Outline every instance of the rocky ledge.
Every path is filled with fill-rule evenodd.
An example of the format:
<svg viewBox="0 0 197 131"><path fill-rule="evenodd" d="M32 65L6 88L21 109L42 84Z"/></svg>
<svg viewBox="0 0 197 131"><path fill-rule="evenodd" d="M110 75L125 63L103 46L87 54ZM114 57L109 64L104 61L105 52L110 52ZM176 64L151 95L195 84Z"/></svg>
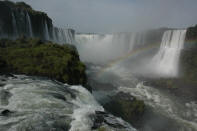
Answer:
<svg viewBox="0 0 197 131"><path fill-rule="evenodd" d="M111 113L116 116L120 117L126 121L132 124L133 125L142 117L145 109L145 105L143 101L139 100L138 100L134 97L128 94L121 92L117 94L113 96L112 96L110 101L104 105L104 108Z"/></svg>

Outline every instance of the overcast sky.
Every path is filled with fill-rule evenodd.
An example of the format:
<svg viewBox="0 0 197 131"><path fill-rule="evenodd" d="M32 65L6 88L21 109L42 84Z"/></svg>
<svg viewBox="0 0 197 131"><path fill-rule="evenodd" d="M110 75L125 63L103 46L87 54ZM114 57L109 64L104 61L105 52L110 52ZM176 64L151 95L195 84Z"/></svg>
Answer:
<svg viewBox="0 0 197 131"><path fill-rule="evenodd" d="M24 1L32 6L34 9L42 11L47 12L48 16L52 18L55 25L61 27L67 27L67 25L73 28L79 32L98 32L102 33L107 32L134 31L132 30L142 29L164 27L169 27L182 28L197 24L197 0L22 0ZM22 1L20 0L11 0L14 1Z"/></svg>

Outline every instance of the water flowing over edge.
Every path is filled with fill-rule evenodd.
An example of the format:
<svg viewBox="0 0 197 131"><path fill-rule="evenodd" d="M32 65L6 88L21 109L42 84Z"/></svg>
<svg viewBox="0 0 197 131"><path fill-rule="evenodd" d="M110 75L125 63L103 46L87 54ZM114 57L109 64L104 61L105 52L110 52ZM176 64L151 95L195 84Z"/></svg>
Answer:
<svg viewBox="0 0 197 131"><path fill-rule="evenodd" d="M151 61L151 65L150 66L155 68L151 70L154 70L155 74L166 77L174 77L178 76L179 66L179 61L180 55L184 45L186 33L186 30L169 30L164 32L162 40L159 51L158 52L153 58Z"/></svg>
<svg viewBox="0 0 197 131"><path fill-rule="evenodd" d="M56 130L61 131L69 129L69 125L71 126L70 131L90 131L93 124L93 119L95 115L95 111L104 111L103 107L98 104L93 97L86 89L81 86L71 86L54 81L46 79L47 78L32 77L21 75L15 75L13 76L0 76L0 83L1 87L0 92L1 96L0 101L0 109L1 113L0 120L0 129L13 131L14 130L25 130L29 129L34 130L47 130L52 129ZM109 116L111 117L105 118L109 121L114 121L122 124L127 127L123 130L134 131L136 130L130 126L130 125L119 118L115 118L114 116ZM119 130L114 128L107 125L102 125L111 131Z"/></svg>

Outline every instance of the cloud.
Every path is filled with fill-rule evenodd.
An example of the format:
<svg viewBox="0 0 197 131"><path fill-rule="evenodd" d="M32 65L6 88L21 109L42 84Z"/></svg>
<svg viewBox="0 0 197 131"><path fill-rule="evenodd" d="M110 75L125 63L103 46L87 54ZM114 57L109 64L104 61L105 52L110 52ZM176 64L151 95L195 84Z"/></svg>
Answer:
<svg viewBox="0 0 197 131"><path fill-rule="evenodd" d="M196 10L197 0L23 0L30 4L34 9L43 11L48 13L48 14L54 21L57 26L64 27L70 26L80 32L107 32L130 31L150 28L167 27L184 28L192 25L197 24L197 15ZM12 0L15 1L20 1L18 0Z"/></svg>

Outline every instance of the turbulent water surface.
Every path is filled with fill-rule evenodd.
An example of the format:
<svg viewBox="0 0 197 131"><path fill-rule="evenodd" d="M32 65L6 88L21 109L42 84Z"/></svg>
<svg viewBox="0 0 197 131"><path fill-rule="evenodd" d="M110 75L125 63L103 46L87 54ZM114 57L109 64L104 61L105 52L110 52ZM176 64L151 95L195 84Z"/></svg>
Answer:
<svg viewBox="0 0 197 131"><path fill-rule="evenodd" d="M16 75L12 76L0 76L0 112L1 110L0 119L0 131L21 131L26 130L47 131L51 130L56 131L68 131L66 130L75 131L90 131L95 123L94 120L96 117L95 111L103 112L104 111L103 107L98 104L93 97L86 89L81 86L71 86L54 81L43 78L34 77L30 77L22 75ZM111 131L113 131L115 128L108 126L109 123L120 126L115 130L119 130L136 131L130 125L119 118L117 118L109 114L107 115L105 114L104 118L108 124L102 123L100 125Z"/></svg>
<svg viewBox="0 0 197 131"><path fill-rule="evenodd" d="M183 101L185 96L175 96L171 91L144 85L144 82L139 79L141 77L177 77L179 70L179 59L181 51L184 47L184 42L186 30L170 30L164 32L161 44L157 44L161 47L159 48L140 48L144 50L136 50L132 48L129 54L125 57L118 57L106 66L91 65L89 69L88 74L90 79L89 81L93 83L93 87L95 87L93 93L96 99L102 104L109 101L109 97L114 95L119 92L128 93L144 101L146 105L145 113L140 123L141 127L138 127L138 130L143 131L197 131L197 103L196 99L192 99L188 101ZM129 40L135 38L135 36L126 37L120 36L119 45L114 47L108 48L111 41L111 37L108 42L106 41L103 42L107 36L101 38L95 35L90 37L86 35L84 36L80 36L79 39L84 41L90 39L84 47L90 49L90 54L86 53L85 56L89 55L92 56L91 49L94 51L93 47L97 47L97 51L95 54L100 51L107 50L110 55L98 53L99 58L89 59L86 57L83 59L84 52L79 49L79 53L81 53L82 60L87 61L90 63L97 63L100 59L100 58L105 57L101 61L115 52L113 49L117 47L117 49L127 49L131 49L126 47L134 47L137 43L133 40ZM102 44L102 48L96 45ZM81 42L79 47L84 45ZM126 43L129 41L130 46ZM127 52L126 50L123 53L123 54Z"/></svg>

